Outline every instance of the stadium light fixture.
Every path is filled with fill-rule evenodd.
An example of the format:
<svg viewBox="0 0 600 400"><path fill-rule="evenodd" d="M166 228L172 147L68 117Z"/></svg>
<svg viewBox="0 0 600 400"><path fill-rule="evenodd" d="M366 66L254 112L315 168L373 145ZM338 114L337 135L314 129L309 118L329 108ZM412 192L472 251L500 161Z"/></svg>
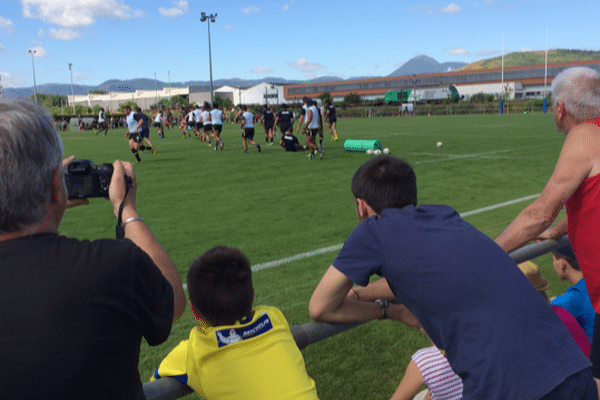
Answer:
<svg viewBox="0 0 600 400"><path fill-rule="evenodd" d="M34 94L35 104L37 104L37 87L36 82L35 71L34 56L36 52L36 50L34 49L30 49L27 51L31 54L32 58L33 79L34 85Z"/></svg>
<svg viewBox="0 0 600 400"><path fill-rule="evenodd" d="M72 68L73 64L69 62L68 66L69 66L71 82L71 88L72 96L71 101L73 109L73 113L75 109L74 100L74 96L73 81L73 77Z"/></svg>
<svg viewBox="0 0 600 400"><path fill-rule="evenodd" d="M200 21L208 23L208 32L209 54L209 60L210 78L211 94L210 92L211 98L211 108L214 100L213 95L214 90L213 87L212 64L211 46L210 27L210 23L213 22L214 24L217 13L208 15L204 12L201 12L201 16Z"/></svg>
<svg viewBox="0 0 600 400"><path fill-rule="evenodd" d="M420 83L420 80L416 80L417 76L416 74L413 74L412 80L413 86L413 109L416 102L416 87L417 83Z"/></svg>

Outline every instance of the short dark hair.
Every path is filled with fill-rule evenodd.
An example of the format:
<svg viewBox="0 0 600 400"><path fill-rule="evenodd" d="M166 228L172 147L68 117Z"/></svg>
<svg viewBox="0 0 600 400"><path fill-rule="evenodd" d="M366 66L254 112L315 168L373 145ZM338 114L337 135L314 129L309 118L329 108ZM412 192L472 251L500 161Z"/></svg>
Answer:
<svg viewBox="0 0 600 400"><path fill-rule="evenodd" d="M251 313L254 295L251 266L249 260L241 250L225 246L216 246L206 252L192 263L187 275L187 280L189 299L211 326L233 325L237 321Z"/></svg>
<svg viewBox="0 0 600 400"><path fill-rule="evenodd" d="M368 161L357 170L352 179L351 189L355 198L359 198L363 200L379 215L385 208L401 208L411 204L417 206L417 197L416 176L411 166L405 161L399 158L385 155L381 155Z"/></svg>
<svg viewBox="0 0 600 400"><path fill-rule="evenodd" d="M574 269L578 271L581 271L581 267L577 259L565 255L557 251L552 251L552 253L556 259L563 259L568 262L570 266Z"/></svg>

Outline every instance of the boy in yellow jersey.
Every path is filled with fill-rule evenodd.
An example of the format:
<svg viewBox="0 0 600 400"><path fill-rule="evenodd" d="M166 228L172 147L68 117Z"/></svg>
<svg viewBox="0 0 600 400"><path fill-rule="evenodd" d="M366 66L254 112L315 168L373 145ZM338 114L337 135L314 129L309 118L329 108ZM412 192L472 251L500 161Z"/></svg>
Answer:
<svg viewBox="0 0 600 400"><path fill-rule="evenodd" d="M201 398L225 400L255 400L318 399L314 381L307 375L302 355L294 340L287 322L281 311L274 307L266 306L252 307L254 295L250 262L239 249L217 246L205 253L193 263L188 272L187 279L190 307L199 324L192 329L188 340L182 341L161 363L151 380L171 376L190 386Z"/></svg>

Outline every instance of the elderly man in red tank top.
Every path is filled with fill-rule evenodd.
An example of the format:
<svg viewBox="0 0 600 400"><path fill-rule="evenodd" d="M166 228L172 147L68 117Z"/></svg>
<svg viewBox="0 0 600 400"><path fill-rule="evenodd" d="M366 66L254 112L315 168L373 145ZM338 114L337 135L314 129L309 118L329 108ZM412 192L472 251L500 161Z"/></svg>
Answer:
<svg viewBox="0 0 600 400"><path fill-rule="evenodd" d="M540 196L530 205L524 209L495 241L509 253L533 239L557 239L567 233L584 275L589 294L596 313L595 323L600 324L600 256L600 73L596 70L584 67L574 67L563 71L555 77L552 83L553 114L555 125L566 137L554 171ZM591 359L594 366L593 372L597 383L600 383L600 329L596 329L592 341ZM567 217L555 225L551 226L560 211L566 205Z"/></svg>

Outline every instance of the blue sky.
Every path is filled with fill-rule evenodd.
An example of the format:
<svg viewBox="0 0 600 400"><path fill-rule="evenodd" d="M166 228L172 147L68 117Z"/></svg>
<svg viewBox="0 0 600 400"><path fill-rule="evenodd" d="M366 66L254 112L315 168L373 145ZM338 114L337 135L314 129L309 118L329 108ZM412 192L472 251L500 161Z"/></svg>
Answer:
<svg viewBox="0 0 600 400"><path fill-rule="evenodd" d="M474 0L374 1L256 0L231 1L129 0L23 0L19 1L0 1L0 73L4 87L28 87L33 85L31 49L35 49L36 83L70 83L69 63L73 64L73 79L76 84L97 85L109 79L154 78L174 82L209 79L208 42L207 22L200 22L200 12L217 13L216 22L211 24L213 79L226 78L259 79L265 77L281 77L291 80L302 80L330 74L345 79L357 76L386 76L415 55L424 54L441 62L452 61L470 62L501 55L503 31L505 39L505 52L546 50L546 26L549 30L549 48L600 50L599 4L590 0Z"/></svg>

